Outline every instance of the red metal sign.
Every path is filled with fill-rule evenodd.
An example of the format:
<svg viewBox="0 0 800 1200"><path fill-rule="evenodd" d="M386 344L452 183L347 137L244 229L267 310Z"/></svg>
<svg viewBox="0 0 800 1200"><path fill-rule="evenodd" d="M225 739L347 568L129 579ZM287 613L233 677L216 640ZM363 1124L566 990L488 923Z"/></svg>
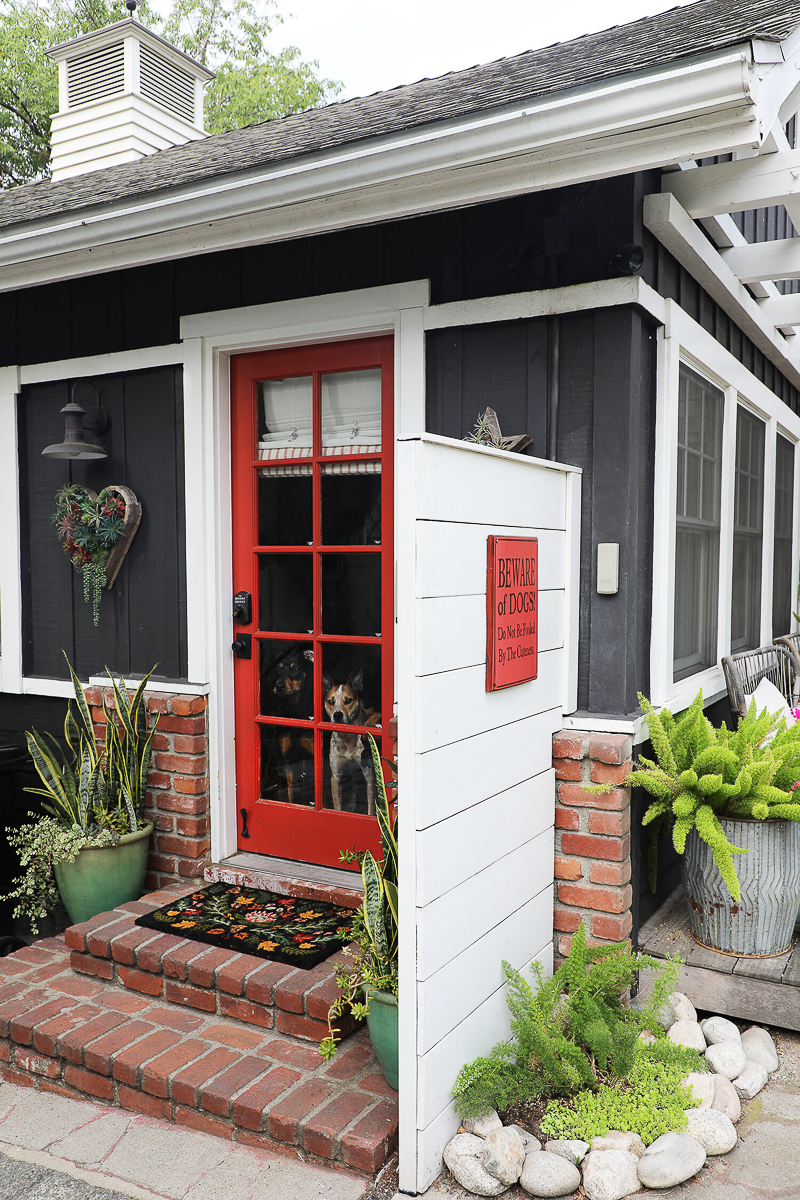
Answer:
<svg viewBox="0 0 800 1200"><path fill-rule="evenodd" d="M489 535L488 539L487 562L487 660L486 691L493 691L537 678L538 660L537 611L538 607L538 539Z"/></svg>

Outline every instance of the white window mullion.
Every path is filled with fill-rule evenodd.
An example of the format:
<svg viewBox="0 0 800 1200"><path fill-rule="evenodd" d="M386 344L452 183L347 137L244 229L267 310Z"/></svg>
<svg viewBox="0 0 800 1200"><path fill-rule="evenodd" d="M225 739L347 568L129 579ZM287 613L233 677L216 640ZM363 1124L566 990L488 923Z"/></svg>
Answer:
<svg viewBox="0 0 800 1200"><path fill-rule="evenodd" d="M731 630L731 587L733 556L733 530L738 396L735 387L725 387L725 402L722 447L722 480L720 518L720 547L718 605L718 661L730 652Z"/></svg>
<svg viewBox="0 0 800 1200"><path fill-rule="evenodd" d="M763 515L760 645L770 645L772 640L774 535L776 468L776 446L777 422L775 418L769 418L766 424L763 498L764 502Z"/></svg>
<svg viewBox="0 0 800 1200"><path fill-rule="evenodd" d="M667 703L673 687L676 507L677 439L680 355L678 344L660 328L658 332L657 359L657 392L654 487L656 502L654 506L653 589L652 604L651 671L651 696L656 705Z"/></svg>
<svg viewBox="0 0 800 1200"><path fill-rule="evenodd" d="M800 613L800 607L798 603L798 589L800 583L800 444L795 442L794 469L792 539L792 618L790 626L792 632L800 631L800 623L793 614Z"/></svg>

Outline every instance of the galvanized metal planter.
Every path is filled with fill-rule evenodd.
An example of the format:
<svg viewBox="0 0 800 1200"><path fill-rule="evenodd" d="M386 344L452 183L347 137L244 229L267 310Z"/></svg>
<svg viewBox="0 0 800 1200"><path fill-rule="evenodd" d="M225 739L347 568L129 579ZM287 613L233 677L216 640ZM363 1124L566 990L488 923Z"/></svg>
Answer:
<svg viewBox="0 0 800 1200"><path fill-rule="evenodd" d="M789 951L800 900L800 823L783 820L738 819L721 819L722 827L730 844L748 850L747 854L734 856L734 866L741 890L741 903L732 898L713 859L710 849L693 828L688 835L683 862L683 881L688 903L692 935L702 945L721 952L743 957L772 957Z"/></svg>

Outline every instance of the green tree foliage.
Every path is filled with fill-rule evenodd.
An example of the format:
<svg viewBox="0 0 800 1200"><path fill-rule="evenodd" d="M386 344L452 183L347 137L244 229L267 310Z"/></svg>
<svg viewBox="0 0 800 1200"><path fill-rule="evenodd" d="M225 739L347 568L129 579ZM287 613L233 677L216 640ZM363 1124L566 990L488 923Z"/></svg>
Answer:
<svg viewBox="0 0 800 1200"><path fill-rule="evenodd" d="M544 980L539 964L533 963L534 988L506 962L503 966L509 986L507 1001L511 1016L511 1040L497 1044L489 1056L478 1058L461 1069L453 1090L456 1111L464 1118L481 1115L492 1108L501 1110L539 1095L569 1096L597 1090L601 1085L625 1087L641 1057L653 1053L638 1036L645 1029L656 1035L655 1059L670 1062L681 1075L702 1068L697 1053L667 1044L656 1016L675 987L678 965L631 953L625 944L587 948L583 924L575 932L569 956L549 980ZM638 970L657 971L646 1008L639 1013L623 1006L621 997L631 986Z"/></svg>
<svg viewBox="0 0 800 1200"><path fill-rule="evenodd" d="M338 94L340 83L316 76L317 62L304 62L297 47L289 47L273 55L267 48L268 35L282 19L272 8L275 0L177 0L165 21L149 7L147 0L140 0L136 18L218 74L206 90L206 130L215 133L278 117L319 105ZM45 53L46 48L129 16L123 0L0 0L0 187L9 187L48 177L49 169L50 116L58 110L57 66Z"/></svg>

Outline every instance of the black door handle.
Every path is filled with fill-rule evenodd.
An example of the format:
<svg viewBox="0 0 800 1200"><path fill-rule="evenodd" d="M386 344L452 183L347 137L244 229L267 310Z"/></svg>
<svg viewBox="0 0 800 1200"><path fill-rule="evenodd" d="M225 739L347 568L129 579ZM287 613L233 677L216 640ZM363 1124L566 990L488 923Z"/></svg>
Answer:
<svg viewBox="0 0 800 1200"><path fill-rule="evenodd" d="M248 840L250 836L247 823L247 810L243 806L240 810L240 814L242 819L242 828L241 837Z"/></svg>
<svg viewBox="0 0 800 1200"><path fill-rule="evenodd" d="M233 652L236 657L244 659L250 659L252 651L251 649L252 641L251 635L239 633L236 638L231 647Z"/></svg>

